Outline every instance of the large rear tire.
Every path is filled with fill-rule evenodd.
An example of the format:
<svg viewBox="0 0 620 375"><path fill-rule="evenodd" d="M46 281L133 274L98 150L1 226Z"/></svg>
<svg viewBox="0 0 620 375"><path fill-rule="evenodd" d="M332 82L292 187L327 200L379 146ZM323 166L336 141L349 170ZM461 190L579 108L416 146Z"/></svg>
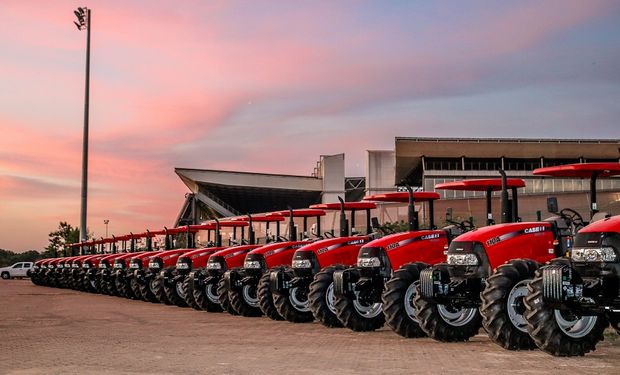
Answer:
<svg viewBox="0 0 620 375"><path fill-rule="evenodd" d="M217 285L217 295L219 303L223 310L227 312L232 315L240 315L234 309L231 305L229 297L228 289L227 289L224 278L221 278Z"/></svg>
<svg viewBox="0 0 620 375"><path fill-rule="evenodd" d="M543 297L542 268L536 273L535 277L528 285L528 294L524 301L526 309L524 316L528 324L528 332L540 349L554 356L582 356L590 351L594 351L597 343L603 339L603 332L609 323L604 315L578 317L569 310L560 310L551 308L544 302ZM563 264L570 265L567 259L560 258L552 261L551 264Z"/></svg>
<svg viewBox="0 0 620 375"><path fill-rule="evenodd" d="M187 290L184 285L187 276L184 276L177 281L175 281L178 274L176 270L174 270L169 273L168 277L171 280L169 284L164 283L163 287L167 300L173 304L179 307L187 307L188 305L185 298L186 296Z"/></svg>
<svg viewBox="0 0 620 375"><path fill-rule="evenodd" d="M382 296L383 306L383 313L387 324L394 332L403 337L410 338L425 337L426 335L419 325L419 321L415 315L415 307L413 303L413 299L417 294L415 284L419 279L420 272L428 265L418 262L404 265L394 273L392 277L386 284L385 290Z"/></svg>
<svg viewBox="0 0 620 375"><path fill-rule="evenodd" d="M527 323L523 316L525 309L523 300L527 293L527 285L534 275L539 266L536 262L524 259L514 259L498 267L495 271L485 282L485 287L481 295L481 305L480 312L482 316L482 323L491 340L505 349L512 350L530 350L537 347L527 331Z"/></svg>
<svg viewBox="0 0 620 375"><path fill-rule="evenodd" d="M326 267L314 276L314 280L311 282L308 297L309 307L315 318L325 326L331 328L341 328L343 325L338 318L336 314L334 290L333 275L336 270L343 270L346 268L342 265L335 265Z"/></svg>
<svg viewBox="0 0 620 375"><path fill-rule="evenodd" d="M232 309L238 314L247 317L259 317L263 315L259 305L259 300L257 286L256 284L247 284L242 286L239 288L233 288L228 290L228 298Z"/></svg>
<svg viewBox="0 0 620 375"><path fill-rule="evenodd" d="M154 275L149 285L149 289L155 297L155 300L150 302L158 303L162 303L168 305L172 305L172 304L167 297L164 291L164 277L161 272Z"/></svg>
<svg viewBox="0 0 620 375"><path fill-rule="evenodd" d="M482 318L478 308L459 308L452 306L441 305L421 298L418 284L414 301L414 305L416 309L416 316L423 331L430 337L436 340L444 342L458 342L467 341L472 337L478 333L482 323ZM447 270L447 265L443 264L434 266L443 268Z"/></svg>
<svg viewBox="0 0 620 375"><path fill-rule="evenodd" d="M261 276L259 280L258 287L259 306L263 313L268 317L273 320L280 321L284 319L278 312L275 306L273 296L272 289L271 291L270 275L271 269ZM276 268L272 270L283 269L281 268Z"/></svg>
<svg viewBox="0 0 620 375"><path fill-rule="evenodd" d="M280 316L287 321L295 323L306 323L314 321L314 316L308 306L308 286L296 286L283 293L273 293L274 304ZM285 281L289 281L294 277L293 272L289 267L284 267L284 277Z"/></svg>

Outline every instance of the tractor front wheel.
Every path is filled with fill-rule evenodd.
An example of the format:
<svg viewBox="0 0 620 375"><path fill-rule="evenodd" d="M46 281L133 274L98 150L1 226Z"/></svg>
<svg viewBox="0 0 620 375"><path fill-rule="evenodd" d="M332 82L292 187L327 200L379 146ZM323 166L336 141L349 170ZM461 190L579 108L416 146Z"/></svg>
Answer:
<svg viewBox="0 0 620 375"><path fill-rule="evenodd" d="M285 319L281 316L278 312L275 306L273 294L271 289L270 274L271 270L264 273L259 280L258 285L258 292L259 304L260 308L264 314L268 317L273 320L280 321Z"/></svg>
<svg viewBox="0 0 620 375"><path fill-rule="evenodd" d="M415 284L419 279L420 273L427 265L420 262L404 265L394 273L392 277L386 284L385 290L382 296L383 304L383 312L387 325L395 332L402 337L411 338L424 337L426 335L420 327L419 322L415 314L415 308L413 301L417 293Z"/></svg>
<svg viewBox="0 0 620 375"><path fill-rule="evenodd" d="M231 307L234 310L240 315L247 317L258 317L263 315L261 308L260 310L257 285L253 284L246 284L238 288L233 288L228 290L228 296Z"/></svg>
<svg viewBox="0 0 620 375"><path fill-rule="evenodd" d="M480 312L483 318L482 323L491 340L505 349L512 350L530 350L537 347L527 331L527 323L524 318L525 306L523 301L528 292L527 285L534 275L539 266L535 261L521 259L514 259L498 267L493 274L486 280L484 290L481 294L481 305Z"/></svg>
<svg viewBox="0 0 620 375"><path fill-rule="evenodd" d="M334 290L333 275L336 270L344 270L345 266L340 265L326 267L315 275L314 279L310 285L310 289L308 295L309 307L315 318L325 326L331 328L337 327L339 328L343 326L336 314Z"/></svg>
<svg viewBox="0 0 620 375"><path fill-rule="evenodd" d="M221 278L218 283L216 292L219 303L222 309L226 311L232 315L239 315L237 311L233 308L230 302L229 295L224 278Z"/></svg>
<svg viewBox="0 0 620 375"><path fill-rule="evenodd" d="M279 314L287 321L295 323L305 323L314 321L314 317L308 306L308 289L307 284L303 286L300 285L292 287L283 293L273 293L274 304ZM284 277L286 281L290 281L294 277L292 270L288 267L284 269Z"/></svg>
<svg viewBox="0 0 620 375"><path fill-rule="evenodd" d="M170 284L164 283L163 288L166 297L168 301L175 305L179 307L187 307L188 305L186 301L187 289L185 283L187 276L183 277L177 281L175 281L177 275L176 271L169 272L169 277L171 280Z"/></svg>

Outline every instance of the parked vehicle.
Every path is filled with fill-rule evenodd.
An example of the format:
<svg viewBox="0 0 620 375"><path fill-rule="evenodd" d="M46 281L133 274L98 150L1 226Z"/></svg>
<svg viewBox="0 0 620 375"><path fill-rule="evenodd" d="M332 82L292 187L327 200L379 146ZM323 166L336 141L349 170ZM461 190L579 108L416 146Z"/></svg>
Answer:
<svg viewBox="0 0 620 375"><path fill-rule="evenodd" d="M275 212L260 216L253 216L252 221L275 222L285 221L285 217L289 217L289 238L278 236L277 241L262 246L247 253L242 267L225 272L224 278L231 307L237 314L250 317L260 316L264 313L274 320L282 320L274 306L269 280L268 270L278 267L290 265L295 250L311 242L308 236L308 218L316 218L316 234L320 234L320 217L325 215L325 211L313 209L292 209L285 211ZM304 238L298 242L294 218L303 218L303 230L301 234Z"/></svg>
<svg viewBox="0 0 620 375"><path fill-rule="evenodd" d="M315 209L340 211L340 237L334 237L333 232L324 232L325 239L308 244L296 250L291 263L292 267L288 267L272 270L269 275L274 304L278 313L286 320L295 323L310 322L316 319L326 326L331 327L337 327L341 325L336 316L333 301L333 273L337 270L343 269L356 263L357 253L362 246L371 240L371 222L370 211L376 207L375 203L365 202L344 202L341 198L339 203L316 204L309 207ZM355 227L355 215L356 211L364 211L366 215L366 235L352 235ZM351 212L350 218L351 226L349 227L345 211Z"/></svg>
<svg viewBox="0 0 620 375"><path fill-rule="evenodd" d="M518 216L517 189L512 187L511 203L508 198L508 185L504 172L502 176L502 186L501 201L502 223L474 230L454 239L447 250L447 262L420 271L420 281L414 301L416 316L423 331L434 339L447 342L466 341L478 332L482 323L492 341L507 349L528 349L535 346L528 334L523 316L523 298L527 291L527 284L540 264L566 252L577 223L568 214L568 210L561 211L560 215L540 222L521 222Z"/></svg>
<svg viewBox="0 0 620 375"><path fill-rule="evenodd" d="M21 278L28 277L28 272L33 269L33 262L19 262L9 266L0 268L0 276L2 279Z"/></svg>
<svg viewBox="0 0 620 375"><path fill-rule="evenodd" d="M620 175L620 163L583 163L536 169L534 175L590 179L590 197L591 201L590 224L581 229L576 236L569 257L561 257L553 260L547 265L538 270L533 280L529 283L527 296L524 301L525 317L528 332L537 346L544 351L555 356L581 356L595 349L598 342L603 339L603 332L610 322L613 327L620 335L620 216L609 217L606 212L599 212L596 197L596 182L598 178ZM580 215L570 211L574 221L580 221Z"/></svg>

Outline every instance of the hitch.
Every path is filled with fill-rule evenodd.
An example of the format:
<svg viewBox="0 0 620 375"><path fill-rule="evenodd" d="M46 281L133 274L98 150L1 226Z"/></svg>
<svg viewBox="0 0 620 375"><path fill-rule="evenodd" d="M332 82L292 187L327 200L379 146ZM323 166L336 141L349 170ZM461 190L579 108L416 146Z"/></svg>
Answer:
<svg viewBox="0 0 620 375"><path fill-rule="evenodd" d="M280 269L276 270L270 272L270 285L272 292L280 294L284 293L290 288L290 284L288 280L285 280L285 271Z"/></svg>
<svg viewBox="0 0 620 375"><path fill-rule="evenodd" d="M223 276L224 282L226 289L230 290L234 288L237 288L241 286L241 284L239 280L240 276L238 272L235 270L230 270L226 272L225 272Z"/></svg>
<svg viewBox="0 0 620 375"><path fill-rule="evenodd" d="M333 276L334 282L334 293L336 296L354 298L355 296L354 292L356 288L356 284L359 280L360 277L358 269L351 268L349 269L335 271Z"/></svg>

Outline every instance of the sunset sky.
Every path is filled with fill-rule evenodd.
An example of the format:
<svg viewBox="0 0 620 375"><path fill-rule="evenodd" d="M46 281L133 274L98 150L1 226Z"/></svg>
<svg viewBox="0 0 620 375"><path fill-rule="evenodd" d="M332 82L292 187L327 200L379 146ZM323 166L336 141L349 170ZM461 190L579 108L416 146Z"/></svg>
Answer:
<svg viewBox="0 0 620 375"><path fill-rule="evenodd" d="M298 1L53 1L1 0L0 9L0 248L19 251L45 248L48 234L62 220L79 225L79 216L84 87L85 32L75 29L73 10L80 5L93 9L92 34L89 228L99 236L105 233L104 219L110 219L111 234L172 225L187 191L174 172L174 167L184 167L301 174L310 174L319 155L345 152L348 175L364 175L364 149L393 149L395 136L620 138L620 1Z"/></svg>

